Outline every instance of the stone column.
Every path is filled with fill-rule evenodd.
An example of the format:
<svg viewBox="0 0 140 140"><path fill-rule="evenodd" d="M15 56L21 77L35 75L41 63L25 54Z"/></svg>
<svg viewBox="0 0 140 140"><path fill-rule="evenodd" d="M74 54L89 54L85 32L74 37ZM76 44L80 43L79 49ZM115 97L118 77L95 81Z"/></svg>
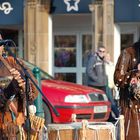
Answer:
<svg viewBox="0 0 140 140"><path fill-rule="evenodd" d="M101 45L103 45L103 9L102 0L98 1L93 2L94 9L94 13L91 14L94 14L95 19L94 20L95 24L94 26L95 36L94 34L95 39L94 37L95 42L94 47L95 45L95 50L97 50L97 47Z"/></svg>
<svg viewBox="0 0 140 140"><path fill-rule="evenodd" d="M97 47L101 45L103 45L103 8L101 4L94 6L98 9L96 10L95 23L95 28L96 26L95 30L96 36L95 35L95 39L97 46L96 44Z"/></svg>
<svg viewBox="0 0 140 140"><path fill-rule="evenodd" d="M44 4L41 3L40 0L27 0L25 5L24 28L24 41L25 47L24 45L25 51L25 58L30 62L35 64L40 67L44 70L47 71L48 69L48 19L49 15L50 3L49 1Z"/></svg>
<svg viewBox="0 0 140 140"><path fill-rule="evenodd" d="M114 54L114 0L103 0L103 22L104 20L103 25L103 43L107 50L111 55L111 59L113 62Z"/></svg>
<svg viewBox="0 0 140 140"><path fill-rule="evenodd" d="M90 5L90 9L92 12L92 22L95 24L92 24L93 28L93 39L94 41L93 46L95 47L94 50L97 50L97 48L99 45L103 45L111 55L111 59L113 62L114 54L114 0L94 0L91 6Z"/></svg>

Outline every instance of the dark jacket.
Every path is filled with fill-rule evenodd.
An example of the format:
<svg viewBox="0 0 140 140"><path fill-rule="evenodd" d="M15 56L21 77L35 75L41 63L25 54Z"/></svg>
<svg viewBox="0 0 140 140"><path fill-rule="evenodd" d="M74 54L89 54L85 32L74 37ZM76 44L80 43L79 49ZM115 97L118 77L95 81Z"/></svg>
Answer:
<svg viewBox="0 0 140 140"><path fill-rule="evenodd" d="M97 54L96 52L93 56L92 54L87 64L86 70L87 78L87 84L91 86L105 86L107 81L107 77L105 73L105 69L104 60L100 58Z"/></svg>

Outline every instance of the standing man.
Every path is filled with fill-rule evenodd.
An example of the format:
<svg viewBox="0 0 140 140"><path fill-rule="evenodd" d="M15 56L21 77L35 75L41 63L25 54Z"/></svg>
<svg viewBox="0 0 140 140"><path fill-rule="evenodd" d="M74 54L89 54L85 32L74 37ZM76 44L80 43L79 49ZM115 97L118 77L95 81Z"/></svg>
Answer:
<svg viewBox="0 0 140 140"><path fill-rule="evenodd" d="M87 64L86 70L87 76L87 80L88 86L90 86L104 91L106 94L108 98L111 103L111 108L115 115L115 117L114 117L111 112L109 118L109 121L116 121L115 118L116 116L117 118L119 114L119 112L113 101L112 97L111 99L109 93L106 92L108 92L107 87L108 81L108 77L106 71L106 67L105 67L107 62L106 61L105 57L106 55L106 51L104 46L99 46L97 51L93 56L92 54Z"/></svg>
<svg viewBox="0 0 140 140"><path fill-rule="evenodd" d="M139 140L140 138L140 89L139 85L140 73L140 39L139 41L135 43L131 46L127 48L124 49L121 53L119 57L115 68L114 79L115 84L118 88L120 93L120 100L121 112L124 116L125 120L125 140L133 140L131 139Z"/></svg>
<svg viewBox="0 0 140 140"><path fill-rule="evenodd" d="M107 75L106 77L105 68L105 61L104 59L105 55L105 51L106 51L104 46L99 46L97 52L89 58L89 62L88 60L86 69L87 77L87 82L88 86L89 86L100 89L104 91L106 91Z"/></svg>

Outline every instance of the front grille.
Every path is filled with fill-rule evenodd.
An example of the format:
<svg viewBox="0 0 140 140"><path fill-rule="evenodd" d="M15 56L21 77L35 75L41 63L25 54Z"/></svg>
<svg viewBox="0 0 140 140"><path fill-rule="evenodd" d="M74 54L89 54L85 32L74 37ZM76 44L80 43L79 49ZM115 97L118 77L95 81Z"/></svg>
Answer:
<svg viewBox="0 0 140 140"><path fill-rule="evenodd" d="M106 113L96 113L95 115L94 113L94 118L92 119L101 119L105 118Z"/></svg>
<svg viewBox="0 0 140 140"><path fill-rule="evenodd" d="M76 119L91 119L91 114L77 114L76 117Z"/></svg>

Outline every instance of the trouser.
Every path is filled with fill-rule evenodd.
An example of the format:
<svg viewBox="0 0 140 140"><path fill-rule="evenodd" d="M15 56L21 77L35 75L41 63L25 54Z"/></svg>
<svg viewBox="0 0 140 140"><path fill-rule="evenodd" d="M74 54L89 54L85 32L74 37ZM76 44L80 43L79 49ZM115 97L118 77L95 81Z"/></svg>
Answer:
<svg viewBox="0 0 140 140"><path fill-rule="evenodd" d="M111 103L111 109L115 115L115 117L117 117L118 118L120 113L119 112L117 105L115 102L113 98L111 89L107 86L106 89L106 94L108 98L108 99Z"/></svg>

